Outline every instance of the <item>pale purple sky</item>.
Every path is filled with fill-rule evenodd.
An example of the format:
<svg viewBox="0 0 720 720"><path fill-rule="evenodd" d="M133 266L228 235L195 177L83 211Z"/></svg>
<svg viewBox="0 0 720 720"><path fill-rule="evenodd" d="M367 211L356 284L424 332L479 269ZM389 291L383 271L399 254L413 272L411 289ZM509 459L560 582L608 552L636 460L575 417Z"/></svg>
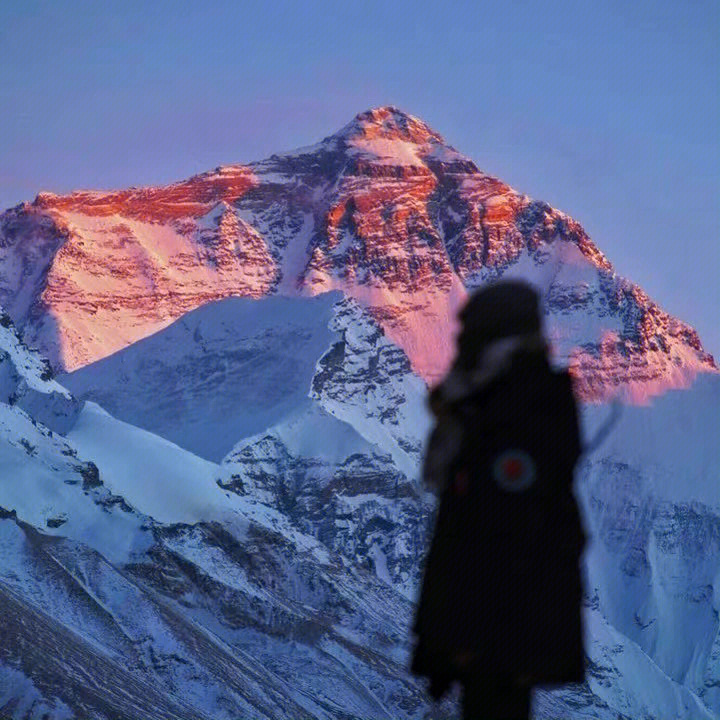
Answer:
<svg viewBox="0 0 720 720"><path fill-rule="evenodd" d="M528 194L564 210L579 220L621 273L644 287L663 307L697 328L708 350L720 357L720 7L718 0L605 2L574 0L491 2L273 2L50 2L25 1L0 3L0 209L33 198L39 190L65 192L80 188L109 188L170 182L221 164L258 160L274 152L314 142L340 128L359 112L376 105L394 104L426 121L481 167Z"/></svg>

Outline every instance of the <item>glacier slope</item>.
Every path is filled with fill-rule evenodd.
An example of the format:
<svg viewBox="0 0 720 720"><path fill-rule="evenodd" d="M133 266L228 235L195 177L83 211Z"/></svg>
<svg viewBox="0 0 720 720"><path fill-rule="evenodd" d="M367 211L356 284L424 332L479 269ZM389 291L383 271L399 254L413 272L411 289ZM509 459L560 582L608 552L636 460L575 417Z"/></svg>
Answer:
<svg viewBox="0 0 720 720"><path fill-rule="evenodd" d="M200 456L216 462L229 452L237 441L276 423L306 398L318 357L324 353L334 335L328 328L334 304L341 298L338 292L294 301L285 298L273 297L256 300L248 298L230 298L206 305L184 316L168 327L104 359L58 378L77 398L94 400L115 417L163 436Z"/></svg>

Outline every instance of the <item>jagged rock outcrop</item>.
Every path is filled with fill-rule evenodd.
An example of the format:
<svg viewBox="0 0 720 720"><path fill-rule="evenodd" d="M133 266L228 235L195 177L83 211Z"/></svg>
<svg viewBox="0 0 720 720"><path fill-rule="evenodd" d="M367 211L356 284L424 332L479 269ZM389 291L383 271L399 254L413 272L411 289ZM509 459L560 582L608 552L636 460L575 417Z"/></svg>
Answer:
<svg viewBox="0 0 720 720"><path fill-rule="evenodd" d="M80 403L53 379L53 371L48 361L24 346L8 314L0 309L0 403L17 406L25 411L33 418L55 432L64 433L72 426L80 410Z"/></svg>
<svg viewBox="0 0 720 720"><path fill-rule="evenodd" d="M375 322L353 301L344 300L336 304L330 326L338 335L318 361L308 392L308 400L275 426L242 441L224 458L221 486L245 496L258 498L272 506L281 508L295 526L316 538L353 565L363 566L413 600L423 571L417 557L424 552L434 510L435 500L418 481L417 474L430 421L422 382L413 374L404 352L389 342Z"/></svg>

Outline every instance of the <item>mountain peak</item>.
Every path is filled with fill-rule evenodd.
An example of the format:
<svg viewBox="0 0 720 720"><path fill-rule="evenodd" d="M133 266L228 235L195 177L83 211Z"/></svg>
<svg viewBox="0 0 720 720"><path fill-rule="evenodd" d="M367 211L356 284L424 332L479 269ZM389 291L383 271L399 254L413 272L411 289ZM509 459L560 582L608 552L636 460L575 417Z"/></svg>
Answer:
<svg viewBox="0 0 720 720"><path fill-rule="evenodd" d="M388 105L369 109L359 114L337 134L345 140L362 138L368 140L376 139L397 140L414 143L419 145L432 141L444 144L444 139L424 122L418 118L407 113L392 105Z"/></svg>
<svg viewBox="0 0 720 720"><path fill-rule="evenodd" d="M603 397L628 387L640 401L670 387L685 387L697 372L717 372L692 329L661 311L642 291L616 278L612 267L578 223L550 206L517 193L501 181L482 172L421 120L389 105L364 111L338 132L315 145L244 166L226 166L165 187L77 193L67 196L40 195L35 205L7 212L0 217L0 298L30 344L42 349L57 368L71 369L93 362L159 329L196 307L233 295L259 297L271 294L316 294L337 288L370 309L389 339L405 351L415 371L430 383L442 376L451 360L453 319L468 290L509 273L525 277L541 288L552 324L557 355L575 367L581 394L587 399ZM578 318L589 317L585 328Z"/></svg>
<svg viewBox="0 0 720 720"><path fill-rule="evenodd" d="M328 137L319 145L310 149L315 150L320 148L338 150L356 161L358 169L367 166L391 166L428 172L438 163L446 168L450 167L459 172L476 172L477 168L472 161L447 144L443 137L420 119L401 110L395 106L389 105L369 109L359 114L338 132Z"/></svg>

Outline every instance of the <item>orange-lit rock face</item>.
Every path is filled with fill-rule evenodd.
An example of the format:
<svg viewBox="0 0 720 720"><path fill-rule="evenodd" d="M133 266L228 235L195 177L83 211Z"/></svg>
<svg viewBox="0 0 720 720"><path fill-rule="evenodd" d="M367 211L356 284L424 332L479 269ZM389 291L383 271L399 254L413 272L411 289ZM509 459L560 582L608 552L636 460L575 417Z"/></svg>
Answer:
<svg viewBox="0 0 720 720"><path fill-rule="evenodd" d="M630 333L605 332L594 346L573 349L570 356L570 369L575 379L577 392L587 401L601 402L617 398L629 402L644 404L651 398L669 388L685 388L690 386L698 373L715 370L713 357L704 352L697 334L690 326L675 319L663 311L639 288L632 286L621 300L627 313L634 313Z"/></svg>
<svg viewBox="0 0 720 720"><path fill-rule="evenodd" d="M75 212L90 216L105 217L116 215L155 222L164 222L169 220L202 215L218 202L233 202L243 195L255 182L252 171L242 166L235 166L207 173L169 186L132 189L110 192L78 192L65 196L43 193L39 194L34 204L38 208L51 211Z"/></svg>
<svg viewBox="0 0 720 720"><path fill-rule="evenodd" d="M448 291L453 270L442 240L428 213L429 200L436 187L435 177L400 179L379 183L367 178L345 178L341 184L337 200L329 209L323 227L319 228L306 274L308 279L313 272L351 282L401 292L412 292L422 288L431 291Z"/></svg>
<svg viewBox="0 0 720 720"><path fill-rule="evenodd" d="M207 176L166 188L92 196L86 213L80 193L67 198L43 197L34 205L14 210L6 227L14 238L14 227L35 227L35 239L42 232L45 252L41 257L31 243L15 245L4 259L8 271L13 267L34 267L38 276L28 280L34 289L23 288L22 278L5 271L3 283L10 311L19 319L27 318L25 334L59 367L74 369L116 351L172 322L183 314L213 300L233 296L260 297L270 292L277 278L276 262L258 231L239 218L233 206L217 198L215 193L228 192L231 200L236 200L241 186L246 189L253 185L252 175L243 170L241 184L234 175Z"/></svg>
<svg viewBox="0 0 720 720"><path fill-rule="evenodd" d="M716 370L692 329L661 311L640 289L614 276L613 268L576 221L544 203L534 201L479 170L422 122L393 108L380 108L361 114L338 133L311 147L249 165L222 168L167 187L59 196L41 194L34 203L9 210L0 217L0 298L30 343L39 347L57 367L72 369L97 360L161 328L191 309L223 297L314 294L337 288L369 309L390 339L404 349L415 371L431 383L442 377L453 357L456 314L470 289L501 276L522 276L537 286L545 301L548 334L559 362L570 363L582 398L600 401L619 394L639 403L668 387L684 387L697 372Z"/></svg>

